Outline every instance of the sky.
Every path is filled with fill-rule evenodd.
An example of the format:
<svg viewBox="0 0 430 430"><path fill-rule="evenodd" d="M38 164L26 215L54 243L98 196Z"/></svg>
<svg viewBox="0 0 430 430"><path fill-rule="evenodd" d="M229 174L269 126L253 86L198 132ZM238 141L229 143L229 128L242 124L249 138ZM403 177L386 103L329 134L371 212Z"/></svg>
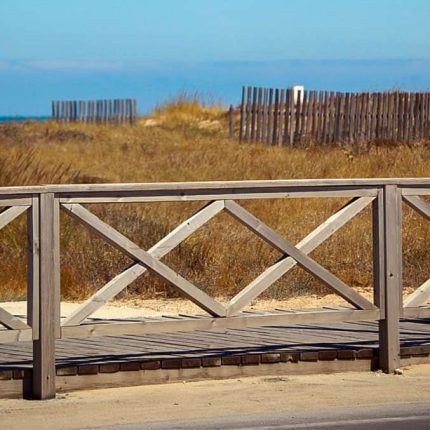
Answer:
<svg viewBox="0 0 430 430"><path fill-rule="evenodd" d="M339 91L367 91L397 88L408 90L429 90L430 83L430 0L422 0L148 0L0 0L0 115L49 115L51 99L79 99L137 97L140 112L147 112L155 106L183 91L191 93L197 91L209 100L228 104L239 102L242 84L271 87L287 87L294 84L303 84L306 88Z"/></svg>

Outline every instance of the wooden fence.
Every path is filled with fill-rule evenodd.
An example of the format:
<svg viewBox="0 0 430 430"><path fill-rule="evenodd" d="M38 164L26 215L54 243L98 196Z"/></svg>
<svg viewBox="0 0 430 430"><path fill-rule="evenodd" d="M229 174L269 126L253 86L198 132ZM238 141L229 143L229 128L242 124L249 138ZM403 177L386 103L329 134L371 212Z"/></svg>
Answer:
<svg viewBox="0 0 430 430"><path fill-rule="evenodd" d="M22 214L27 213L28 259L27 319L12 315L0 306L0 341L7 342L33 340L33 396L40 399L55 397L55 339L113 335L209 329L350 321L379 321L379 365L385 372L393 372L400 364L399 318L422 318L430 316L430 307L426 306L430 293L430 279L403 301L402 296L402 201L430 221L430 204L418 196L430 196L430 178L412 179L359 179L291 180L185 183L57 185L0 188L0 230ZM166 265L162 258L223 210L281 253L283 257L274 262L227 303L220 303ZM60 210L133 260L132 264L105 285L66 318L60 317ZM372 209L373 259L373 299L366 298L310 257L310 253L369 205ZM159 276L205 312L197 317L159 318L122 322L117 320L98 322L87 318L147 271ZM153 202L181 202L190 200L203 202L201 208L147 251L99 218L83 205L98 204ZM349 197L350 201L295 245L256 217L243 206L242 199L316 198ZM255 313L244 312L244 308L296 265L317 278L352 306L302 311L275 310Z"/></svg>
<svg viewBox="0 0 430 430"><path fill-rule="evenodd" d="M323 143L344 142L356 143L378 139L402 141L408 142L430 138L430 93L416 93L395 91L374 93L348 93L320 91L310 91L298 92L295 100L291 89L274 89L251 87L243 87L240 111L240 123L239 136L240 142L259 142L279 146L309 141L314 141Z"/></svg>
<svg viewBox="0 0 430 430"><path fill-rule="evenodd" d="M130 123L135 123L137 119L137 99L112 99L114 100L58 101L52 101L52 119L56 121L67 122L108 123L115 123L119 124Z"/></svg>

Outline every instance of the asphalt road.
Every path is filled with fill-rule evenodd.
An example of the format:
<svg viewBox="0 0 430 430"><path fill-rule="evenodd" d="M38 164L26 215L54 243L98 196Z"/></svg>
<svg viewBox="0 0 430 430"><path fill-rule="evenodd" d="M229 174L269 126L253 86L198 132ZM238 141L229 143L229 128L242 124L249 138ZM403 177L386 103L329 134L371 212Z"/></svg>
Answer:
<svg viewBox="0 0 430 430"><path fill-rule="evenodd" d="M136 430L140 429L151 430L184 430L188 429L217 430L261 430L284 429L329 430L374 430L430 430L430 403L411 403L404 404L343 408L333 408L322 410L317 410L281 413L268 413L251 415L180 421L162 421L155 423L139 423L115 426L96 427L99 430Z"/></svg>

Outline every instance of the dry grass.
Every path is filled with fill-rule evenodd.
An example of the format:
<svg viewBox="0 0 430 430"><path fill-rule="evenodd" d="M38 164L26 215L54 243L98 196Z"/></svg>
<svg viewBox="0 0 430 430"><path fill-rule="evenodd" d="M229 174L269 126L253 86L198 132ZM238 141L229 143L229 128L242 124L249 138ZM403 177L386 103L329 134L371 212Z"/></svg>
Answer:
<svg viewBox="0 0 430 430"><path fill-rule="evenodd" d="M303 148L286 149L249 144L241 145L227 139L226 119L221 107L202 106L195 100L186 99L158 108L151 118L161 120L157 126L145 126L147 119L143 119L135 127L123 126L40 123L6 124L0 126L0 185L16 185L81 182L137 182L307 178L427 176L430 168L430 148L425 142L413 147L378 142L359 152L343 147L309 145ZM228 297L237 292L280 255L226 215L222 214L195 234L164 259L173 268L213 295ZM62 293L66 299L81 299L100 287L131 262L64 215L62 219ZM372 276L370 212L366 210L311 255L348 283L358 288L369 288ZM145 248L150 246L201 206L198 202L90 206L97 214ZM243 205L295 243L343 204L345 199L295 199L282 201L248 201ZM9 299L25 295L25 219L19 219L3 230L0 236L0 257L2 262L0 298ZM430 275L428 268L430 228L409 210L405 209L404 249L406 286L416 286ZM266 297L285 298L295 294L323 294L326 290L301 269L294 269L267 292ZM121 296L159 297L174 296L174 292L155 276L146 274L126 290ZM215 121L220 127L211 127Z"/></svg>

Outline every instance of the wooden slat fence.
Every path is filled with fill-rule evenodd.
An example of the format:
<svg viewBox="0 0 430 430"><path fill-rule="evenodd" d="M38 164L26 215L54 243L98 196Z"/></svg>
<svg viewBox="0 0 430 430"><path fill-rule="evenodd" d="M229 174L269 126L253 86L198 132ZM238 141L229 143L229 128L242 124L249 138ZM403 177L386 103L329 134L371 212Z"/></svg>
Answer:
<svg viewBox="0 0 430 430"><path fill-rule="evenodd" d="M119 124L130 123L135 123L137 119L137 99L105 99L103 100L87 100L69 101L61 100L52 101L51 110L52 108L52 119L56 121L65 122L109 123L115 123Z"/></svg>
<svg viewBox="0 0 430 430"><path fill-rule="evenodd" d="M281 89L249 87L243 87L240 111L239 142L258 142L281 146L310 141L325 143L342 142L359 143L378 139L408 142L430 138L430 93L401 92L397 91L370 93L349 93L322 91L299 91L294 99L292 89Z"/></svg>

